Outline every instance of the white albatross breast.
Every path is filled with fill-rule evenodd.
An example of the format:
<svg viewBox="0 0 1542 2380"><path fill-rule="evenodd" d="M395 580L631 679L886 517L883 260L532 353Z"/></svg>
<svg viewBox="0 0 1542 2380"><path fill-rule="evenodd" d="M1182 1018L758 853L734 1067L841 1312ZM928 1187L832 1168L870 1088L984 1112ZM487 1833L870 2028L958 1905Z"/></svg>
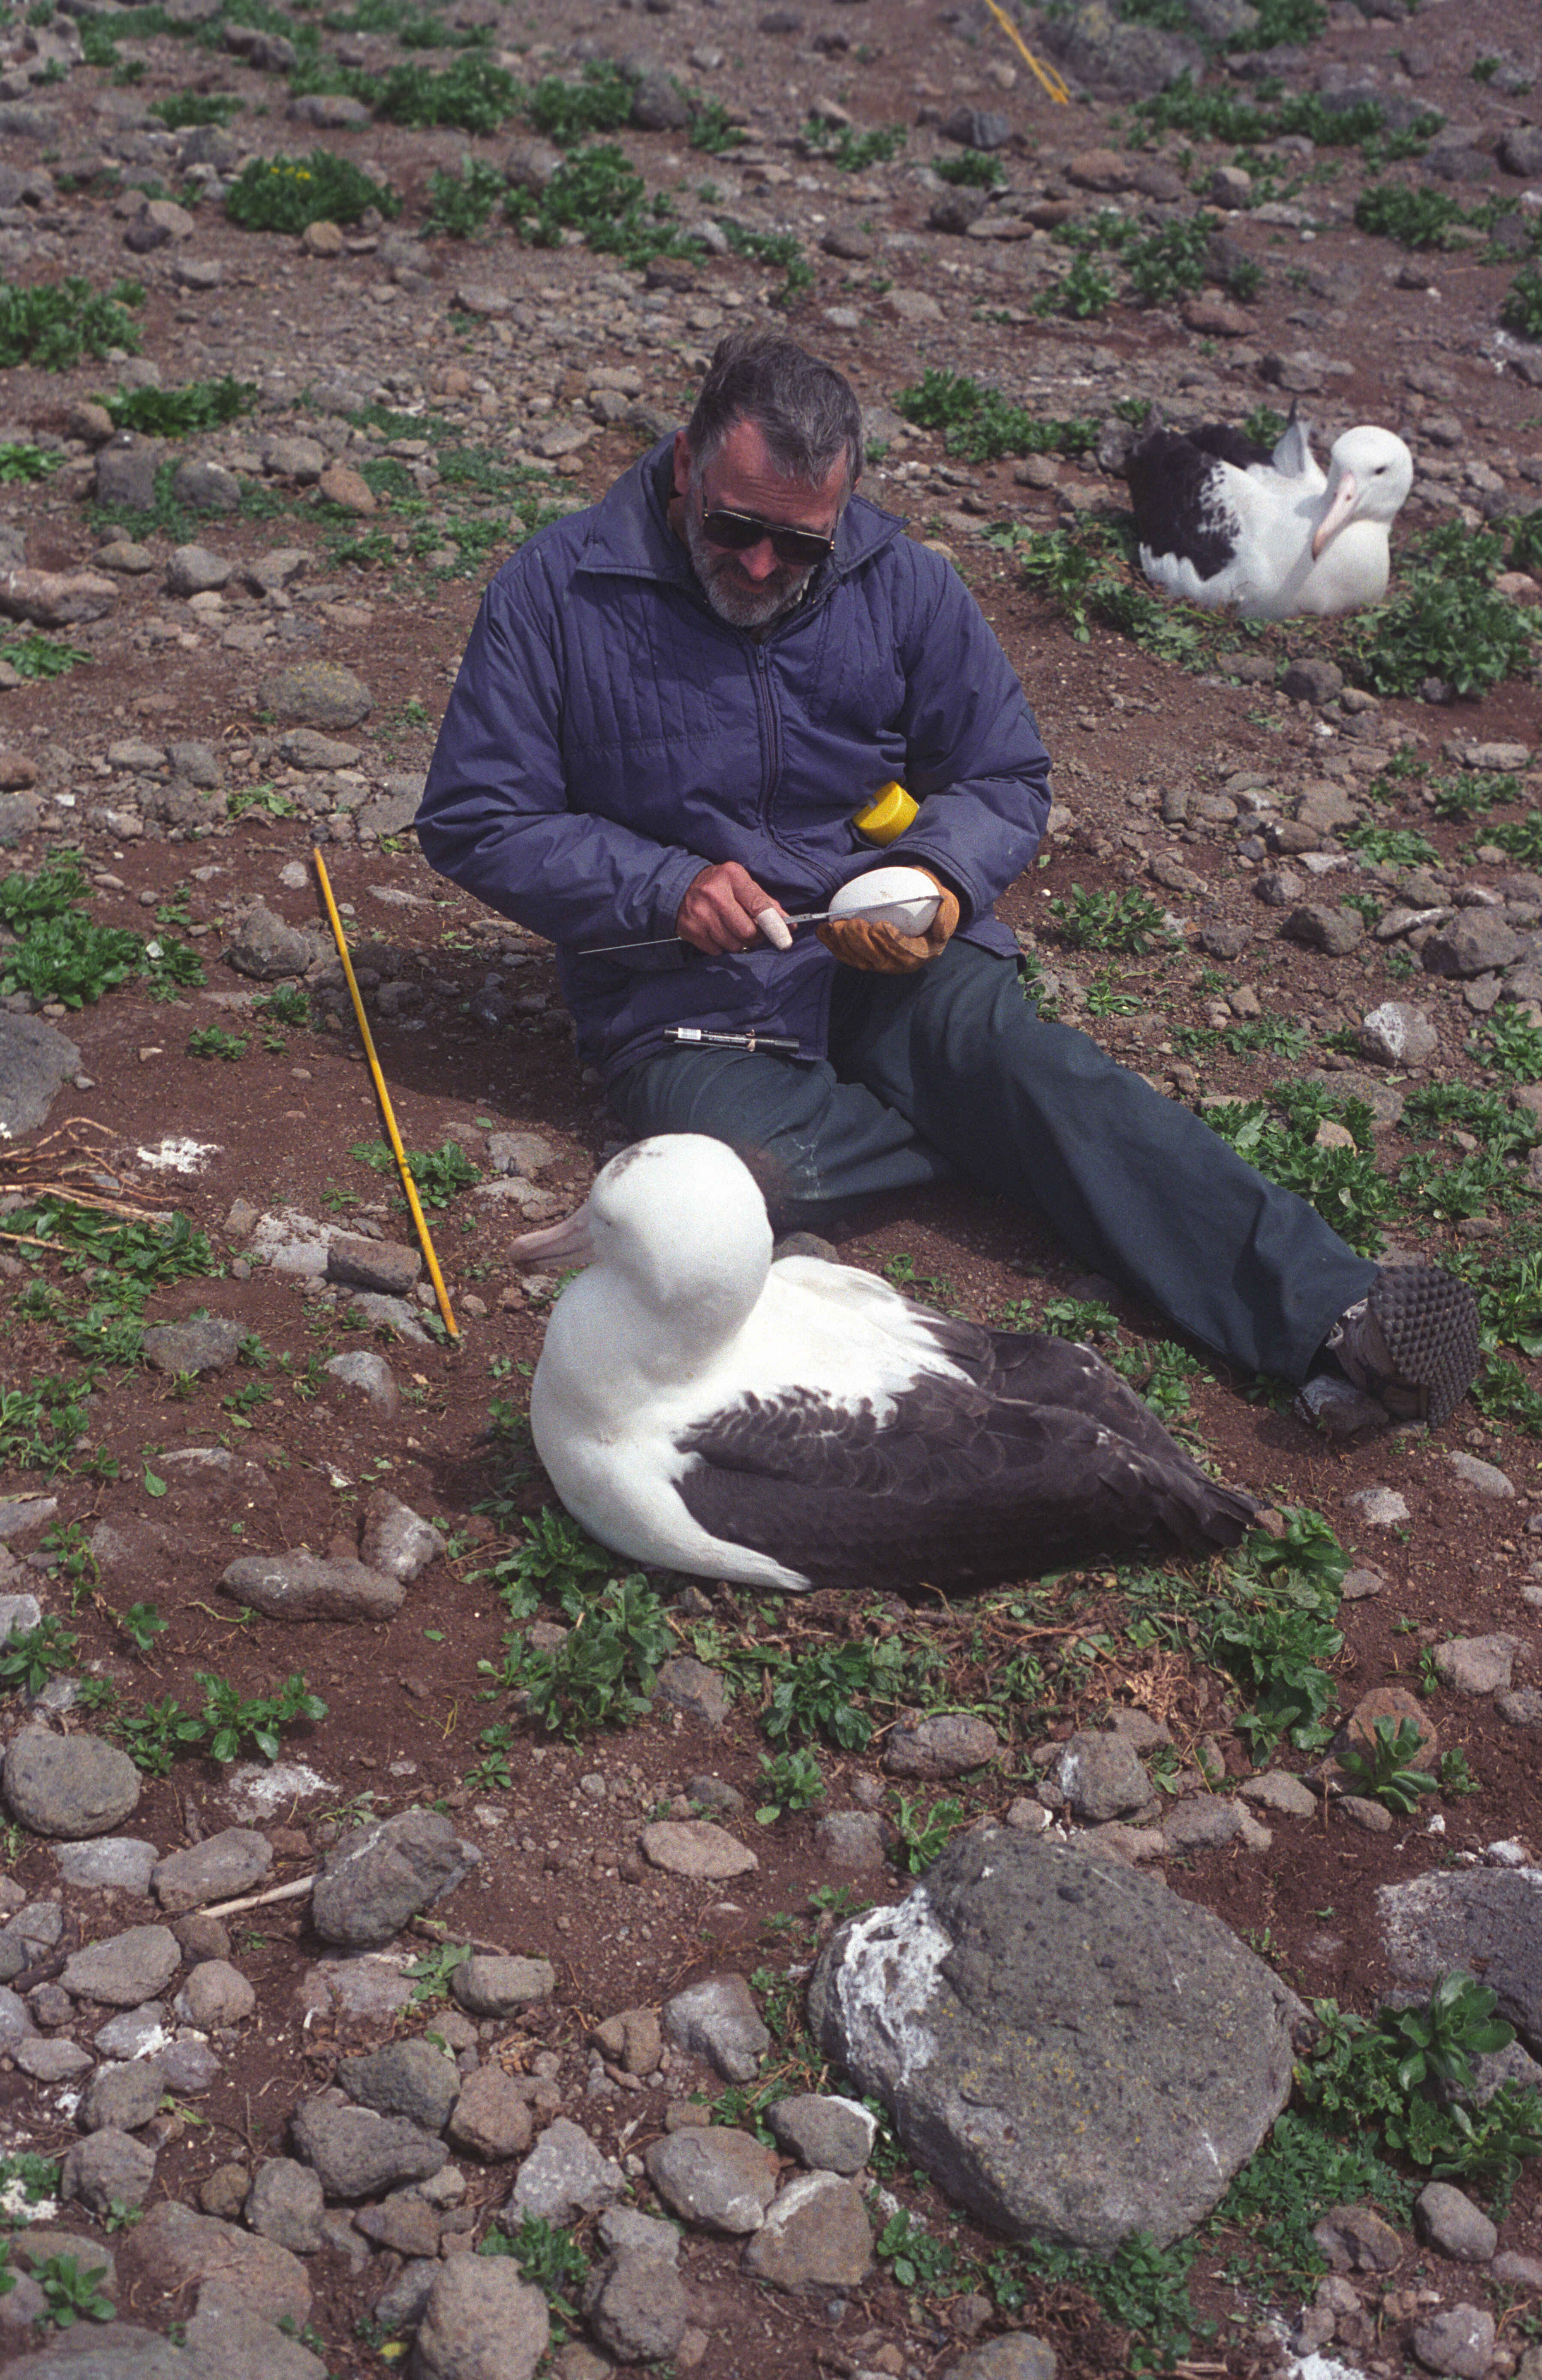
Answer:
<svg viewBox="0 0 1542 2380"><path fill-rule="evenodd" d="M1306 428L1293 419L1272 454L1235 429L1210 425L1183 433L1157 427L1131 454L1128 473L1141 568L1165 592L1209 608L1232 607L1244 616L1266 619L1340 613L1380 601L1390 574L1389 528L1413 488L1414 465L1408 447L1393 432L1368 424L1352 428L1334 442L1326 475L1311 455Z"/></svg>
<svg viewBox="0 0 1542 2380"><path fill-rule="evenodd" d="M863 1271L803 1257L771 1263L772 1238L762 1196L744 1161L720 1141L675 1134L637 1143L604 1168L577 1215L513 1244L521 1262L592 1258L555 1304L533 1384L529 1415L536 1449L564 1505L600 1542L634 1560L762 1588L982 1584L1038 1573L1081 1553L1235 1544L1257 1512L1251 1498L1212 1482L1091 1350L1056 1338L1000 1333L929 1315Z"/></svg>

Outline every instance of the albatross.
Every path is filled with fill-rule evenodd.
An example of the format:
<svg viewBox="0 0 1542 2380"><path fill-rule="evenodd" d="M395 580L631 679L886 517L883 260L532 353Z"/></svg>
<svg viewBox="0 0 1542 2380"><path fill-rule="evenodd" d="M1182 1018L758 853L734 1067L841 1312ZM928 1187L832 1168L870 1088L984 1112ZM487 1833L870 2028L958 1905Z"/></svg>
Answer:
<svg viewBox="0 0 1542 2380"><path fill-rule="evenodd" d="M1212 424L1184 433L1159 427L1147 434L1130 455L1128 473L1141 566L1149 581L1171 594L1210 608L1233 607L1244 616L1265 619L1343 613L1380 601L1390 575L1389 527L1411 492L1415 466L1407 445L1392 432L1368 424L1351 428L1333 443L1326 475L1311 454L1308 429L1293 417L1272 453L1236 429Z"/></svg>
<svg viewBox="0 0 1542 2380"><path fill-rule="evenodd" d="M998 1332L928 1313L867 1272L804 1256L774 1261L764 1198L742 1159L712 1137L656 1135L626 1149L603 1169L577 1215L514 1242L520 1262L589 1261L556 1301L533 1382L529 1416L536 1448L565 1508L601 1542L629 1559L760 1588L955 1586L1038 1574L1075 1558L1234 1545L1257 1513L1251 1498L1212 1481L1092 1350L1049 1336Z"/></svg>

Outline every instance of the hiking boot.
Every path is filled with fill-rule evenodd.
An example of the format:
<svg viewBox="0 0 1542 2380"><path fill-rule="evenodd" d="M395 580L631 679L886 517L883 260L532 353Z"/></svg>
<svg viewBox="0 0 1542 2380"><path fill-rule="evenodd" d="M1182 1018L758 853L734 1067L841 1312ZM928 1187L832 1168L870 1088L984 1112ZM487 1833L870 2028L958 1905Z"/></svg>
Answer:
<svg viewBox="0 0 1542 2380"><path fill-rule="evenodd" d="M1478 1309L1475 1294L1465 1283L1438 1269L1409 1263L1381 1268L1366 1296L1341 1315L1324 1344L1347 1377L1400 1417L1423 1419L1437 1427L1448 1418L1470 1386L1480 1360Z"/></svg>

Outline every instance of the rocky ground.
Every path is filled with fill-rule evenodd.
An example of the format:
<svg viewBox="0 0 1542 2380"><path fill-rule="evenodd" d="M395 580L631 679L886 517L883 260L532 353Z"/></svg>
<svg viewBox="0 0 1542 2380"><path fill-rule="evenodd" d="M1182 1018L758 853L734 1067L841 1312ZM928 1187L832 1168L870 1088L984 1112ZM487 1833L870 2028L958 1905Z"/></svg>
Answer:
<svg viewBox="0 0 1542 2380"><path fill-rule="evenodd" d="M6 1309L0 1401L7 1877L0 1885L0 2132L17 2287L0 2300L4 2368L106 2376L530 2374L593 2380L613 2362L727 2375L1272 2372L1319 2348L1364 2372L1531 2373L1542 2327L1542 2222L1530 2163L1420 2203L1427 2159L1348 2172L1282 2126L1209 2221L1164 2253L1024 2251L936 2187L802 2012L809 1963L844 1919L901 1896L974 1823L1123 1864L1218 1918L1300 1998L1362 2013L1466 1966L1538 2052L1536 1916L1542 1245L1542 736L1530 622L1542 568L1542 143L1534 9L1200 4L1021 18L1074 96L1054 105L988 8L860 5L299 10L207 0L99 12L43 5L0 26L0 806ZM783 319L852 374L868 411L869 491L953 554L1024 676L1058 768L1052 837L1002 907L1058 1009L1178 1098L1263 1103L1229 1120L1354 1238L1459 1265L1483 1290L1489 1354L1479 1393L1436 1436L1216 1377L1024 1218L962 1190L861 1218L841 1254L972 1318L1088 1332L1227 1475L1286 1514L1320 1513L1343 1556L1324 1565L1298 1517L1283 1569L1086 1572L960 1603L777 1604L662 1578L592 1606L608 1575L551 1522L522 1414L553 1282L512 1274L508 1239L580 1197L615 1129L575 1058L546 948L431 878L409 834L418 789L481 583L520 536L593 495L683 411L724 327ZM1281 415L1294 397L1326 444L1359 419L1396 427L1416 456L1391 594L1425 588L1398 651L1366 622L1251 631L1116 601L1121 460L1147 403L1174 421ZM330 873L448 1290L453 1344L418 1264L317 887L312 844ZM608 91L603 61L625 67L625 122L589 125L642 178L554 214L570 131L542 79ZM237 222L250 158L292 199L322 147L372 183L303 233ZM1367 1794L1334 1727L1390 1691L1426 1784ZM1187 67L1207 92L1278 110L1266 138L1150 99ZM979 386L1013 417L981 437Z"/></svg>

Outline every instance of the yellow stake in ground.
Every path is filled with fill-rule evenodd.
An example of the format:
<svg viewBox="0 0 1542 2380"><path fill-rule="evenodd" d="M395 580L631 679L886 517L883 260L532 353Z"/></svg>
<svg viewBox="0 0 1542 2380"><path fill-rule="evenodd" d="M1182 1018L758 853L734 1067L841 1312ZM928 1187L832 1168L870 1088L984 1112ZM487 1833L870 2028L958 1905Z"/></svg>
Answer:
<svg viewBox="0 0 1542 2380"><path fill-rule="evenodd" d="M1055 67L1043 66L1028 49L1020 33L996 0L986 0L987 8L1008 36L1051 100L1059 103L1069 103L1071 96L1068 87Z"/></svg>
<svg viewBox="0 0 1542 2380"><path fill-rule="evenodd" d="M348 953L342 923L320 849L313 846L311 855L353 1004L364 1049L407 1198L445 1329L451 1338L458 1340L459 1334L396 1123Z"/></svg>

